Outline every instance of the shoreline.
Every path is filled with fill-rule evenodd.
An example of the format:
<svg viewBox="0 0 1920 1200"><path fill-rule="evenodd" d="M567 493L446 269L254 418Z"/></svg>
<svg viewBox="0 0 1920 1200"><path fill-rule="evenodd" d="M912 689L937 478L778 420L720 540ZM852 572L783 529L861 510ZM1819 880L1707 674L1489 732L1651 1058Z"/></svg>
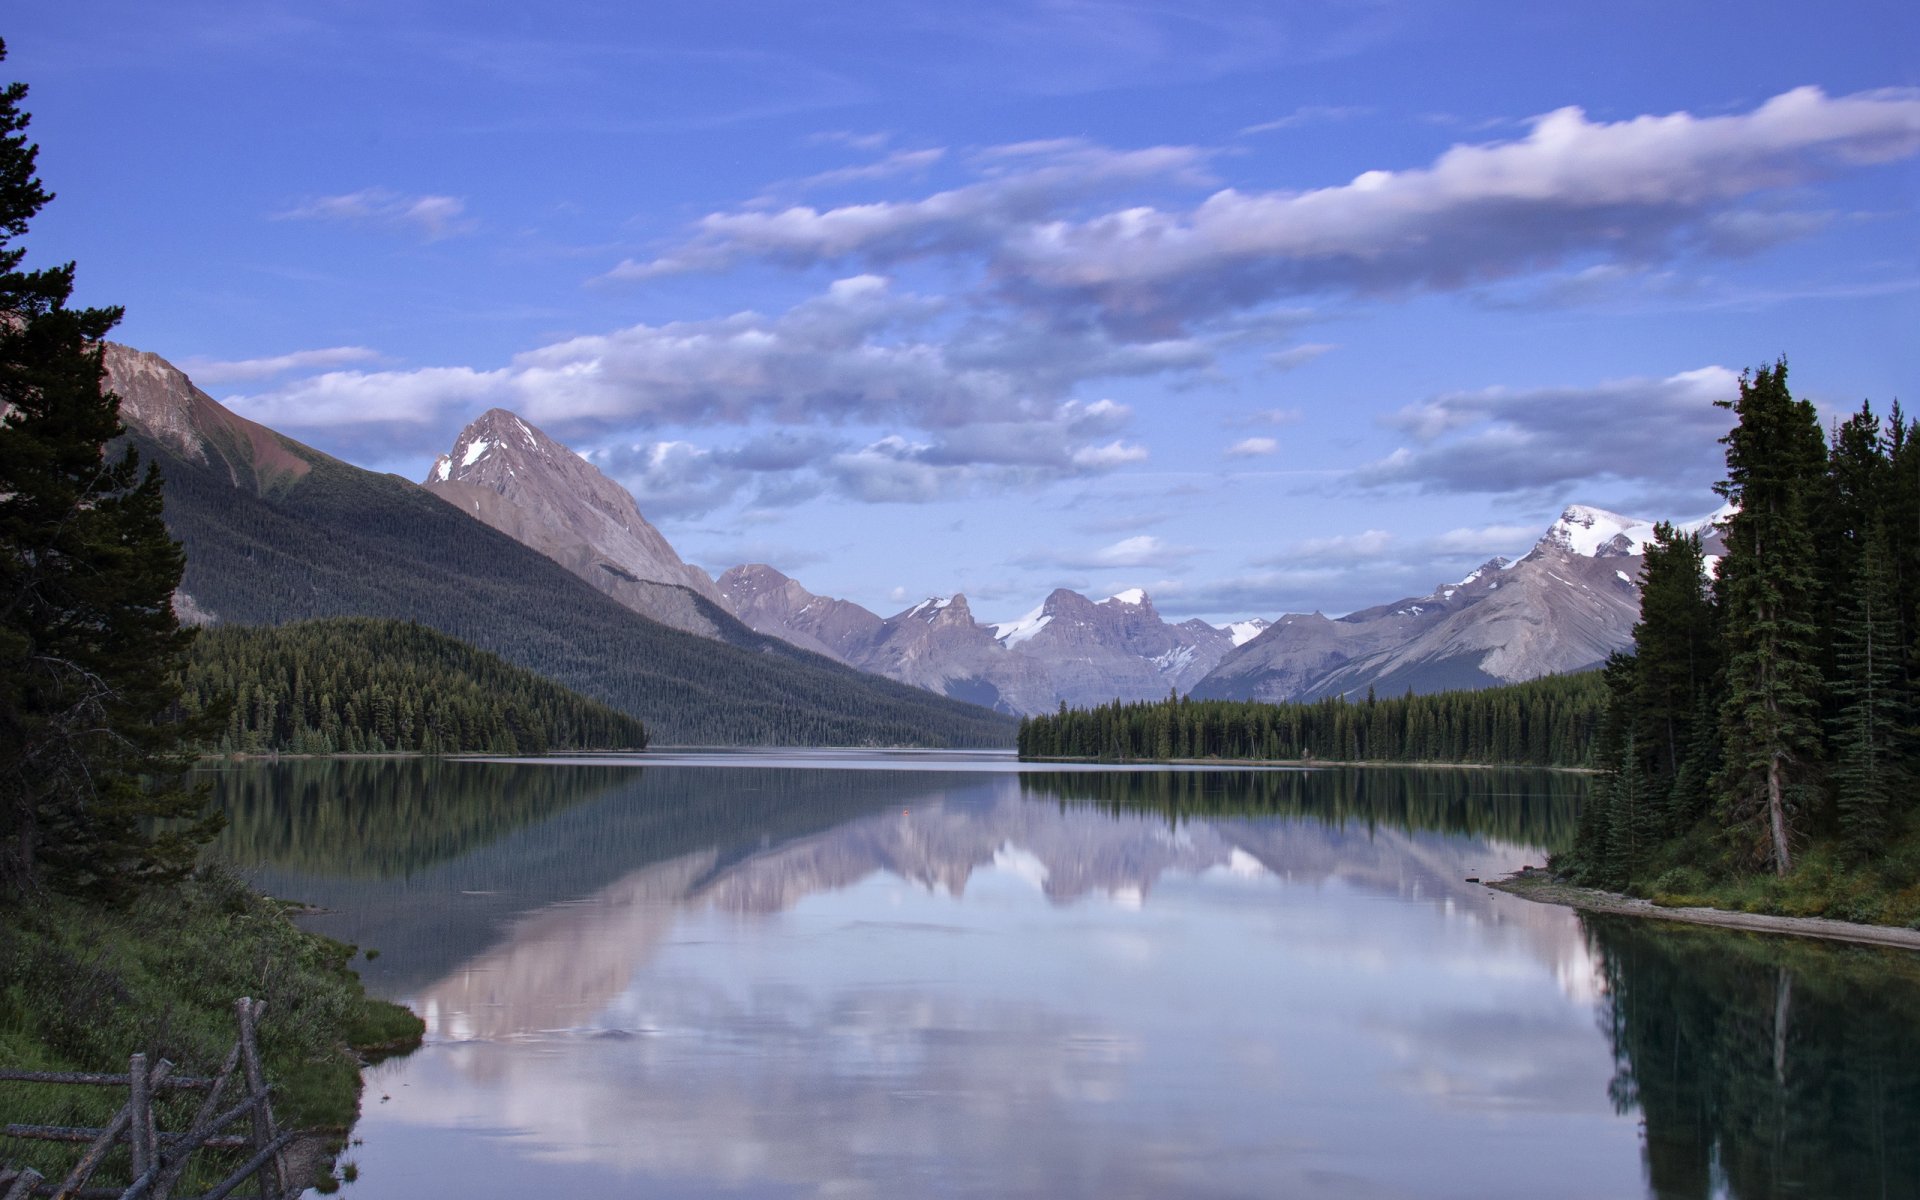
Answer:
<svg viewBox="0 0 1920 1200"><path fill-rule="evenodd" d="M1778 916L1701 907L1667 907L1616 893L1555 882L1545 871L1521 871L1482 886L1530 901L1572 908L1579 911L1647 918L1736 930L1883 946L1920 951L1920 930L1890 926L1866 925L1827 918Z"/></svg>
<svg viewBox="0 0 1920 1200"><path fill-rule="evenodd" d="M1163 759L1153 758L1108 759L1096 756L1020 756L1019 761L1025 763L1067 763L1124 766L1237 766L1260 767L1405 769L1518 770L1534 770L1593 775L1602 773L1596 768L1558 765L1431 761L1295 759L1248 759L1215 757Z"/></svg>

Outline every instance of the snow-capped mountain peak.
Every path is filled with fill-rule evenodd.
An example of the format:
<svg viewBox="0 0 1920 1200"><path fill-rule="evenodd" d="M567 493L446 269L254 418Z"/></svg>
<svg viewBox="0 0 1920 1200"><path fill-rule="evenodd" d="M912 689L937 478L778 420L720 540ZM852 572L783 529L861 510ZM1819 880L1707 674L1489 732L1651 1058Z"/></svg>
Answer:
<svg viewBox="0 0 1920 1200"><path fill-rule="evenodd" d="M1586 505L1574 504L1567 507L1541 540L1541 546L1554 545L1573 554L1589 558L1639 555L1653 538L1654 523Z"/></svg>
<svg viewBox="0 0 1920 1200"><path fill-rule="evenodd" d="M1150 603L1147 593L1141 588L1135 587L1124 590L1109 597L1100 603L1117 603L1130 606L1141 606Z"/></svg>

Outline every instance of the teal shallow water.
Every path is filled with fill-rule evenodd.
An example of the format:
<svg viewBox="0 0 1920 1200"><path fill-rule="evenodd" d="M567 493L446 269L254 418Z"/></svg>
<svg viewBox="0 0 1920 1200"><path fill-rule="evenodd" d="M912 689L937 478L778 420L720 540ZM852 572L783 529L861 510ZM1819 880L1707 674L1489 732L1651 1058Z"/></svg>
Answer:
<svg viewBox="0 0 1920 1200"><path fill-rule="evenodd" d="M220 791L234 819L226 847L272 891L326 905L315 927L382 952L362 970L371 986L422 1011L431 1032L423 1051L370 1072L351 1196L1632 1196L1913 1195L1920 1066L1912 956L1592 922L1464 882L1540 860L1569 835L1581 779L1530 771L1026 771L994 756L718 754L559 763L307 763L223 771Z"/></svg>

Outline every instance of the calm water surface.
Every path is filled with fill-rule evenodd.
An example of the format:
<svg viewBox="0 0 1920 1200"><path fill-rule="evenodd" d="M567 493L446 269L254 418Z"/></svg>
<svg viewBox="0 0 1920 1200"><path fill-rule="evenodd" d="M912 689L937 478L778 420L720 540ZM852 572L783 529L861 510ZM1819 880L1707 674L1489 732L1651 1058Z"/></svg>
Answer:
<svg viewBox="0 0 1920 1200"><path fill-rule="evenodd" d="M1537 862L1571 836L1581 779L1538 772L1020 769L996 755L662 753L635 760L307 762L221 771L219 793L232 821L224 847L271 891L326 906L315 928L381 953L360 968L369 985L427 1017L427 1047L370 1072L349 1197L615 1196L1356 1197L1912 1196L1920 1193L1920 955L1591 921L1464 882Z"/></svg>

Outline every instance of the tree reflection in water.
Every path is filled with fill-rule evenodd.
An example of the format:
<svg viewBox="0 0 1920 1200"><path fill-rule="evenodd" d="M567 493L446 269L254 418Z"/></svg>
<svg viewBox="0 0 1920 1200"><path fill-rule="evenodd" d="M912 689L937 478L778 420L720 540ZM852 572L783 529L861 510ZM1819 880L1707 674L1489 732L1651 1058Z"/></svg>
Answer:
<svg viewBox="0 0 1920 1200"><path fill-rule="evenodd" d="M1663 1200L1721 1196L1758 1200L1785 1197L1887 1198L1920 1196L1920 956L1904 951L1712 930L1676 928L1629 918L1583 917L1609 993L1601 1021L1613 1047L1617 1072L1609 1090L1618 1111L1643 1113L1649 1193Z"/></svg>

